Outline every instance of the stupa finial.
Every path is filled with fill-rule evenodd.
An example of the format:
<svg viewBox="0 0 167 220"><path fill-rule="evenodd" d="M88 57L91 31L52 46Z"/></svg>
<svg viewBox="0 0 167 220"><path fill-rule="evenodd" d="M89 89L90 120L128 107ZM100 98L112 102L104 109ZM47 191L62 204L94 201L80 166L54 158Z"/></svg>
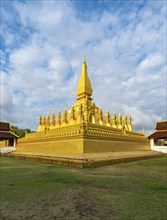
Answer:
<svg viewBox="0 0 167 220"><path fill-rule="evenodd" d="M86 56L84 55L83 59L83 63L87 64L86 63Z"/></svg>
<svg viewBox="0 0 167 220"><path fill-rule="evenodd" d="M89 97L91 96L93 91L92 89L90 80L88 74L86 61L86 57L84 56L82 65L82 69L80 78L78 83L77 94L79 97L80 98L85 98L87 94L88 98Z"/></svg>

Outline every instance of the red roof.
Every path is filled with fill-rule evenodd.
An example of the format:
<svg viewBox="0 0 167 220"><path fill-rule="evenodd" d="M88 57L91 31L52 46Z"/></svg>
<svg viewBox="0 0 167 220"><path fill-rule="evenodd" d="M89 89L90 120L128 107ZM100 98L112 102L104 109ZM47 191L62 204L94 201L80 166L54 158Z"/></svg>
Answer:
<svg viewBox="0 0 167 220"><path fill-rule="evenodd" d="M167 131L156 131L147 137L150 139L152 138L155 139L165 139L166 138L167 140Z"/></svg>
<svg viewBox="0 0 167 220"><path fill-rule="evenodd" d="M10 131L11 130L10 127L10 123L4 122L0 122L0 131Z"/></svg>
<svg viewBox="0 0 167 220"><path fill-rule="evenodd" d="M6 132L0 131L0 139L7 139L14 138L18 138L18 136L11 132L4 131Z"/></svg>
<svg viewBox="0 0 167 220"><path fill-rule="evenodd" d="M167 120L163 120L165 121L158 121L156 124L156 130L167 130Z"/></svg>
<svg viewBox="0 0 167 220"><path fill-rule="evenodd" d="M153 133L148 136L149 139L153 138L154 139L164 139L166 138L167 140L167 120L162 120L164 121L158 121L156 124L156 129Z"/></svg>
<svg viewBox="0 0 167 220"><path fill-rule="evenodd" d="M19 138L17 135L12 132L11 133L10 123L6 122L0 122L0 139L6 139L15 138Z"/></svg>

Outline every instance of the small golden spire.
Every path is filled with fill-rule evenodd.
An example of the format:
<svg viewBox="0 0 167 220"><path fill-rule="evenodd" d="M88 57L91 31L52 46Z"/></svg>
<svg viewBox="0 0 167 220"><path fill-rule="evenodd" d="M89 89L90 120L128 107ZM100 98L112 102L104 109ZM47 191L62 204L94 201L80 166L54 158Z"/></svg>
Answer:
<svg viewBox="0 0 167 220"><path fill-rule="evenodd" d="M52 114L52 125L55 126L56 124L56 117L53 109Z"/></svg>
<svg viewBox="0 0 167 220"><path fill-rule="evenodd" d="M39 125L42 125L42 120L43 122L42 118L42 114L40 114L39 119Z"/></svg>
<svg viewBox="0 0 167 220"><path fill-rule="evenodd" d="M143 126L143 131L142 129L143 134L145 134L145 130Z"/></svg>

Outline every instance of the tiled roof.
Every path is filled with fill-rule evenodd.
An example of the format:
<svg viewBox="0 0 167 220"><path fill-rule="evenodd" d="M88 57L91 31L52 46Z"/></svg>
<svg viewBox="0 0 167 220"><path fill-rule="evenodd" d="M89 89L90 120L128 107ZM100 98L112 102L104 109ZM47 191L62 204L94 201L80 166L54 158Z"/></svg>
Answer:
<svg viewBox="0 0 167 220"><path fill-rule="evenodd" d="M0 131L10 131L10 123L4 122L0 122Z"/></svg>
<svg viewBox="0 0 167 220"><path fill-rule="evenodd" d="M14 138L18 138L18 136L13 133L9 131L10 132L5 131L4 133L4 131L0 131L0 139L5 139Z"/></svg>
<svg viewBox="0 0 167 220"><path fill-rule="evenodd" d="M156 124L156 130L167 130L167 120L163 120L165 121L158 121Z"/></svg>
<svg viewBox="0 0 167 220"><path fill-rule="evenodd" d="M150 139L152 138L155 139L162 139L167 138L167 130L163 130L165 131L156 131L147 137Z"/></svg>

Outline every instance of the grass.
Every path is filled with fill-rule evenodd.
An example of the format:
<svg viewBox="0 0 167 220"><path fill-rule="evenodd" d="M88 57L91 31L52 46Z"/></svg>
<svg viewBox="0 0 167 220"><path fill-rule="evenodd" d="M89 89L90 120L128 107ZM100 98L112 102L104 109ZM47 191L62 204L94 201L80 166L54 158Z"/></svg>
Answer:
<svg viewBox="0 0 167 220"><path fill-rule="evenodd" d="M85 169L62 167L53 165L43 164L27 161L15 160L11 158L5 158L1 157L1 215L1 219L6 220L20 220L24 219L39 220L55 219L66 220L110 220L114 219L123 220L167 220L167 213L166 209L167 205L167 157L155 159L128 163L90 169Z"/></svg>

